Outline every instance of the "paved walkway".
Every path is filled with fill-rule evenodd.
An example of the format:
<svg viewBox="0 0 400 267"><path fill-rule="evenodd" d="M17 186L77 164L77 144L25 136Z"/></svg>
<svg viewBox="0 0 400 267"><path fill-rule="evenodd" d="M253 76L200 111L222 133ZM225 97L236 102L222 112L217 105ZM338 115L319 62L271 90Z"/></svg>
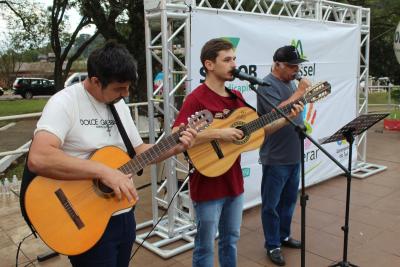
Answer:
<svg viewBox="0 0 400 267"><path fill-rule="evenodd" d="M365 267L390 266L400 266L400 153L400 132L394 132L382 131L382 123L369 130L368 138L368 162L386 165L389 169L363 180L353 179L352 184L348 260L352 263ZM307 189L310 199L307 203L307 216L306 267L327 266L337 260L342 260L343 242L343 232L339 229L344 224L346 181L345 177L336 177ZM19 204L15 198L2 197L0 201L0 266L15 266L15 258L18 242L30 232L20 216ZM259 207L255 207L244 212L243 224L238 250L239 266L250 267L273 266L266 256L263 247L263 238ZM167 260L161 258L142 247L132 261L131 266L147 266L180 267L191 266L192 250ZM25 266L38 255L48 251L40 239L28 238L22 245L22 252L19 257L20 266ZM136 209L137 222L142 222L151 218L151 211L150 187L140 191L141 200ZM296 267L300 266L300 250L283 248L283 252L287 262L287 266ZM34 262L34 266L70 266L65 256L58 256L42 263ZM293 234L294 238L300 238L300 208L297 204L293 225ZM142 177L136 179L137 185L146 184L149 178L148 171Z"/></svg>
<svg viewBox="0 0 400 267"><path fill-rule="evenodd" d="M21 146L30 140L31 140L38 118L34 119L16 121L14 126L11 127L6 130L0 132L0 152L9 151L14 150Z"/></svg>

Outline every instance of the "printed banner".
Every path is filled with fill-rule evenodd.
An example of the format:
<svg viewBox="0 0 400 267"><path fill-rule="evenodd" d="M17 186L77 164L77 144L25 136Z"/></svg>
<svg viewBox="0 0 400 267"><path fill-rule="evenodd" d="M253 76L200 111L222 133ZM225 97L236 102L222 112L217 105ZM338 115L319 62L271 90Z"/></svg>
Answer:
<svg viewBox="0 0 400 267"><path fill-rule="evenodd" d="M308 62L303 63L300 69L303 76L311 80L313 84L322 81L328 81L332 87L330 95L316 103L307 105L302 115L309 134L316 140L327 137L356 117L356 97L359 71L360 37L360 30L358 25L346 25L342 24L281 17L273 17L257 14L243 14L220 10L216 11L199 9L194 9L191 20L191 72L190 77L192 90L204 81L205 74L200 61L200 51L205 42L213 38L225 38L234 44L237 60L238 69L249 74L262 78L270 72L271 68L273 55L276 49L282 46L291 44L296 46L301 54ZM305 140L305 159L306 185L311 185L335 176L342 171L309 141ZM242 169L245 179L245 207L253 206L260 203L260 186L262 175L261 165L258 164L259 156L258 150L244 153L242 157ZM326 150L345 166L347 166L348 146L346 140L324 145ZM247 82L236 79L226 84L229 88L239 90L250 104L256 107L256 94L250 90ZM356 161L356 147L353 147L353 161Z"/></svg>

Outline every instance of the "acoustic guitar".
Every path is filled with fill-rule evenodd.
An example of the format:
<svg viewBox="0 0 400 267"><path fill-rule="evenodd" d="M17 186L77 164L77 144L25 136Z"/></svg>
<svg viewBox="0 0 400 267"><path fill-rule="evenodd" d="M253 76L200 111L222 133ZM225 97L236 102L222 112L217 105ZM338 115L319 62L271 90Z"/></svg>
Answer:
<svg viewBox="0 0 400 267"><path fill-rule="evenodd" d="M34 228L45 243L56 252L67 255L75 255L83 253L93 247L102 236L113 213L125 209L133 207L135 203L129 203L125 196L119 201L114 194L112 189L101 183L99 179L65 180L36 176L28 186L25 197L26 212ZM117 169L126 174L131 173L136 173L151 163L179 143L180 133L186 128L191 128L200 131L206 128L213 120L212 114L207 110L203 110L188 118L187 126L168 136L144 152L131 159L126 152L117 147L111 146L104 147L94 152L90 159L91 160L100 162L112 168Z"/></svg>
<svg viewBox="0 0 400 267"><path fill-rule="evenodd" d="M247 107L242 107L229 114L227 118L221 119L215 119L205 132L209 129L237 128L243 131L244 137L239 140L231 142L220 140L214 140L194 146L187 151L190 159L194 167L203 175L209 177L216 177L221 175L228 171L242 152L253 150L259 148L263 143L265 134L263 127L282 117L278 112L273 111L259 117L255 111ZM285 114L290 114L293 104L301 102L304 104L316 102L329 94L332 86L327 82L321 82L308 88L305 94L299 99L281 108Z"/></svg>

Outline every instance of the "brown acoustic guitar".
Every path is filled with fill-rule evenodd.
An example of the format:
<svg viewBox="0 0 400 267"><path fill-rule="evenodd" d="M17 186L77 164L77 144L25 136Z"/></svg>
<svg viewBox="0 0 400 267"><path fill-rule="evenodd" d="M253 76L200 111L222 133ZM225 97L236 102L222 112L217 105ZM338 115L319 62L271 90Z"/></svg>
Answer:
<svg viewBox="0 0 400 267"><path fill-rule="evenodd" d="M26 212L34 228L45 243L56 252L67 255L75 255L83 253L93 247L102 236L113 213L128 208L133 207L135 203L131 203L124 197L119 201L115 196L112 190L97 179L67 180L49 178L38 176L28 186L25 197ZM98 150L89 159L100 162L114 169L118 169L124 173L136 173L151 163L179 143L180 132L184 131L184 127L177 132L166 137L146 151L131 159L124 151L117 147L111 146L104 147ZM212 114L207 110L203 110L188 118L187 126L198 131L205 129L213 120Z"/></svg>
<svg viewBox="0 0 400 267"><path fill-rule="evenodd" d="M221 119L215 119L205 132L209 129L234 128L242 129L244 136L241 140L231 142L220 140L214 140L194 146L187 151L190 159L194 167L203 175L209 177L216 177L221 175L228 171L242 152L253 150L259 148L263 143L265 135L263 127L276 120L282 117L280 114L274 111L268 113L259 117L255 111L247 107L243 107L233 111L227 118ZM297 103L301 101L304 105L308 103L313 103L329 94L331 90L331 85L327 82L321 82L308 88L304 96L294 102L287 105L281 108L285 114L290 114L293 104Z"/></svg>

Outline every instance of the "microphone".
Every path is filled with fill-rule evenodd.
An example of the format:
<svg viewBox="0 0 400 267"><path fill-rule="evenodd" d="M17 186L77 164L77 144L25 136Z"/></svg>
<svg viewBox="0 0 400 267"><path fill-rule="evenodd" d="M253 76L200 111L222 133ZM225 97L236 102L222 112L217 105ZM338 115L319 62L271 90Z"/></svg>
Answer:
<svg viewBox="0 0 400 267"><path fill-rule="evenodd" d="M302 77L300 72L297 72L294 77L294 80L295 78L298 82L299 81L304 77Z"/></svg>
<svg viewBox="0 0 400 267"><path fill-rule="evenodd" d="M241 80L245 80L251 83L252 84L256 84L266 86L270 86L271 84L261 79L243 72L237 69L233 69L231 73L232 73L233 76L240 79Z"/></svg>

